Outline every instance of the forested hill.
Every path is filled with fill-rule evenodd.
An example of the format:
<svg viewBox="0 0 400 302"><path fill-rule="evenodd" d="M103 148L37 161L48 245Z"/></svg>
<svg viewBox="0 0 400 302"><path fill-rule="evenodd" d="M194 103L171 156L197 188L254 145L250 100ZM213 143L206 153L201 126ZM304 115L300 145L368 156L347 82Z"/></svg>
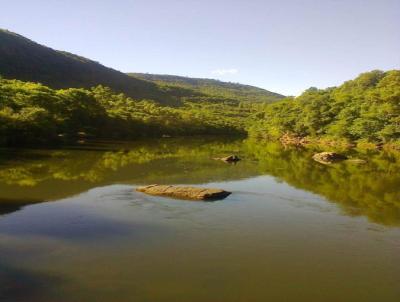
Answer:
<svg viewBox="0 0 400 302"><path fill-rule="evenodd" d="M142 73L129 73L130 76L150 81L164 87L178 87L184 89L191 90L199 96L202 95L206 95L213 96L217 98L235 99L240 101L263 102L270 103L284 98L283 95L260 88L248 85L239 84L239 83L224 82L212 79L194 78L170 75L165 75Z"/></svg>
<svg viewBox="0 0 400 302"><path fill-rule="evenodd" d="M114 91L121 92L133 98L140 99L152 99L161 102L168 103L170 100L168 94L161 90L158 86L151 82L131 77L123 73L104 66L94 61L69 53L52 49L34 42L22 36L9 31L0 29L0 75L6 78L34 82L39 82L55 89L66 88L89 88L100 84L112 88Z"/></svg>
<svg viewBox="0 0 400 302"><path fill-rule="evenodd" d="M250 86L205 79L194 79L172 76L161 76L141 74L126 74L104 66L99 63L83 57L63 51L59 51L39 44L13 32L0 29L0 76L10 79L41 83L53 89L78 88L88 88L101 85L111 88L115 92L122 93L134 99L139 100L143 99L152 100L165 105L182 106L184 101L194 101L218 103L231 102L238 103L243 101L256 102L271 102L280 99L281 95L262 89Z"/></svg>

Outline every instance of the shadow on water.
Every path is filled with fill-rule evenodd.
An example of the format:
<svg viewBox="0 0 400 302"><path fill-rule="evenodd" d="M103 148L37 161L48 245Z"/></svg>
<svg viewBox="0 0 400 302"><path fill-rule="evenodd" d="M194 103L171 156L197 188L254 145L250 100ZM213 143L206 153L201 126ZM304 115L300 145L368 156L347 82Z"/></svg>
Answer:
<svg viewBox="0 0 400 302"><path fill-rule="evenodd" d="M102 188L68 199L47 205L40 205L36 207L32 207L27 211L22 211L13 215L7 216L0 220L0 235L10 236L43 238L68 240L76 242L80 241L86 243L106 240L119 237L129 236L131 242L143 243L152 238L152 236L162 234L166 236L170 233L169 229L159 227L157 224L151 223L127 220L121 220L105 215L99 214L96 210L99 203L103 205L107 204L123 206L131 206L131 202L138 203L140 201L134 198L134 192L127 194L125 187L115 186L115 189L108 187L104 188L111 191L104 195L102 192ZM93 198L94 193L96 202L87 204L82 202ZM118 200L123 197L123 200Z"/></svg>
<svg viewBox="0 0 400 302"><path fill-rule="evenodd" d="M84 192L95 187L119 183L136 185L156 183L165 184L197 184L237 180L267 174L298 188L318 194L335 203L349 216L366 216L372 221L386 225L400 225L400 156L394 153L380 152L350 152L350 155L368 160L366 165L357 165L345 162L328 167L312 161L313 150L290 148L285 148L279 144L240 139L186 138L141 141L132 143L121 143L100 142L81 146L54 150L22 150L14 156L9 154L0 162L0 199L0 210L3 214L20 208L21 204L17 201L13 209L10 200L35 202L56 200ZM229 165L212 159L235 153L244 159L236 165Z"/></svg>
<svg viewBox="0 0 400 302"><path fill-rule="evenodd" d="M27 302L57 301L60 302L65 301L62 296L57 294L57 288L67 281L63 278L55 275L9 266L11 265L6 265L0 262L0 301Z"/></svg>
<svg viewBox="0 0 400 302"><path fill-rule="evenodd" d="M42 200L31 200L33 199L25 200L20 200L8 199L0 198L0 216L3 215L11 213L20 210L26 205L43 202Z"/></svg>
<svg viewBox="0 0 400 302"><path fill-rule="evenodd" d="M1 227L0 234L4 235L31 236L38 236L77 241L82 240L96 240L125 235L129 234L132 238L136 238L135 234L144 234L147 230L145 226L138 225L133 228L131 225L92 215L85 214L83 209L80 208L67 210L68 216L62 214L59 207L53 211L41 210L42 215L36 219L31 217L13 217L13 224L4 224L0 223ZM29 218L29 224L27 221Z"/></svg>

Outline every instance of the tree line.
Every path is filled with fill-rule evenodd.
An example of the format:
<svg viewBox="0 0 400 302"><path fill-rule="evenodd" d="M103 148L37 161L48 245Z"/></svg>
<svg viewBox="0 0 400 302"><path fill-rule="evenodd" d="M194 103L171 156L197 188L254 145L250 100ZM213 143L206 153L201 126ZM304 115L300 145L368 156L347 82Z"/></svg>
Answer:
<svg viewBox="0 0 400 302"><path fill-rule="evenodd" d="M340 86L324 89L310 88L298 97L291 97L272 103L253 102L216 95L186 91L179 99L179 105L169 106L150 100L136 100L103 86L97 86L90 89L77 88L61 89L53 89L41 84L0 78L0 145L38 144L43 143L72 142L84 137L103 139L133 139L141 137L177 136L194 135L225 135L248 134L255 137L268 138L278 138L284 135L351 141L364 141L378 143L399 142L400 134L400 70L386 71L375 71L364 73ZM177 89L181 92L182 88L157 84L165 91L170 90L175 94Z"/></svg>
<svg viewBox="0 0 400 302"><path fill-rule="evenodd" d="M108 87L98 86L91 89L75 88L55 90L41 84L14 80L0 79L0 145L36 144L41 143L69 142L84 137L88 137L104 139L132 139L142 137L174 136L187 135L245 134L244 120L254 111L252 104L233 103L228 100L215 102L209 98L204 98L201 103L186 101L179 107L173 107L162 105L151 100L135 100L123 94L117 94Z"/></svg>

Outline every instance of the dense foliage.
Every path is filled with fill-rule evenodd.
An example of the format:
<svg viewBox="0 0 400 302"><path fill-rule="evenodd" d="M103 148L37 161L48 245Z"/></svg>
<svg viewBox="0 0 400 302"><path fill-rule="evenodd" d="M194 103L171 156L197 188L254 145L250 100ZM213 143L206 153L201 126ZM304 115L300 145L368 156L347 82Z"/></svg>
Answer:
<svg viewBox="0 0 400 302"><path fill-rule="evenodd" d="M80 137L91 137L113 139L130 139L140 137L146 137L168 135L219 134L243 134L246 126L246 118L257 111L257 105L246 102L229 101L215 102L205 100L200 104L196 102L184 101L180 107L172 107L162 106L152 101L142 100L134 100L122 94L116 94L110 88L98 86L89 90L75 88L55 90L40 84L0 78L0 145L11 145L27 143L53 142L74 139Z"/></svg>
<svg viewBox="0 0 400 302"><path fill-rule="evenodd" d="M400 71L394 70L389 72L374 71L362 74L354 80L349 81L338 87L325 89L310 88L297 98L289 98L270 104L263 102L251 102L222 96L217 92L214 96L210 90L206 93L189 87L175 86L171 84L154 83L180 103L172 106L164 106L152 100L135 100L123 94L119 94L104 86L97 86L91 89L75 88L55 90L40 84L13 80L0 79L0 145L12 145L24 143L53 142L75 139L80 136L113 139L127 139L168 135L221 134L243 134L246 130L253 136L272 138L287 134L300 137L325 138L335 140L381 142L398 142L400 137Z"/></svg>
<svg viewBox="0 0 400 302"><path fill-rule="evenodd" d="M248 129L253 136L278 137L287 134L304 137L325 137L335 139L344 139L350 141L366 140L372 142L384 142L397 141L400 137L400 70L393 70L388 72L374 71L362 74L355 79L347 82L338 87L325 89L310 88L297 98L289 98L266 107L266 110L258 115L261 120Z"/></svg>

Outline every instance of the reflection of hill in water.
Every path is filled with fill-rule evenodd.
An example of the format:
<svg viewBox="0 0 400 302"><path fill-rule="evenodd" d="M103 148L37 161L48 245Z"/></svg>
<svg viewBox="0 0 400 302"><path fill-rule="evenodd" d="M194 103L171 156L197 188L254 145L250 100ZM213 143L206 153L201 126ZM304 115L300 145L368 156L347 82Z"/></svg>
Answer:
<svg viewBox="0 0 400 302"><path fill-rule="evenodd" d="M141 184L156 183L202 183L235 180L263 174L269 174L285 181L295 187L319 194L340 205L347 215L364 215L376 222L388 225L400 225L400 176L397 172L400 167L400 159L393 154L381 153L356 155L368 159L368 165L357 166L347 163L327 167L311 160L312 151L307 150L285 149L280 144L235 140L187 139L182 138L146 141L129 144L97 144L83 148L52 150L31 150L18 152L12 155L6 151L2 151L3 159L0 163L0 198L6 201L7 207L22 205L32 202L52 200L70 196L98 186L116 183ZM246 159L235 165L229 165L211 158L236 153ZM1 212L7 212L5 206Z"/></svg>

